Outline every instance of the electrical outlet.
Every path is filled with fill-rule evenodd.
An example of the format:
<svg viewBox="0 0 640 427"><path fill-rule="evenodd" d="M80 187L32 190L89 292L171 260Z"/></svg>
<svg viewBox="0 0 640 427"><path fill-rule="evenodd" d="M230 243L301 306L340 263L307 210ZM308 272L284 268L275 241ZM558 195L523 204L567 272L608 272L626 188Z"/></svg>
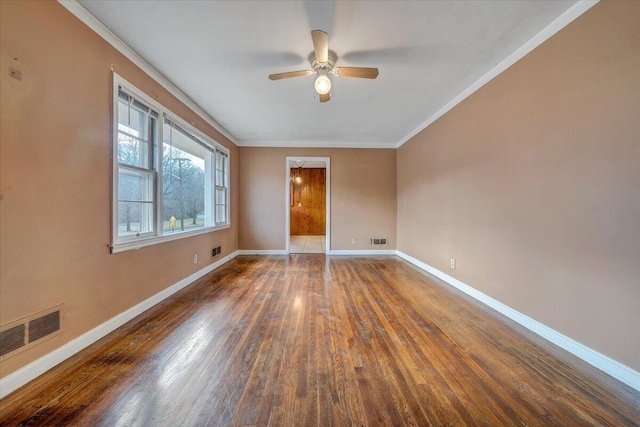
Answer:
<svg viewBox="0 0 640 427"><path fill-rule="evenodd" d="M450 263L450 267L451 269L455 269L456 267L456 260L453 258L451 258Z"/></svg>
<svg viewBox="0 0 640 427"><path fill-rule="evenodd" d="M197 253L195 256L194 254L193 261L194 264L197 263L198 259Z"/></svg>
<svg viewBox="0 0 640 427"><path fill-rule="evenodd" d="M356 245L357 243L357 238L353 237L352 236L351 243L352 245Z"/></svg>

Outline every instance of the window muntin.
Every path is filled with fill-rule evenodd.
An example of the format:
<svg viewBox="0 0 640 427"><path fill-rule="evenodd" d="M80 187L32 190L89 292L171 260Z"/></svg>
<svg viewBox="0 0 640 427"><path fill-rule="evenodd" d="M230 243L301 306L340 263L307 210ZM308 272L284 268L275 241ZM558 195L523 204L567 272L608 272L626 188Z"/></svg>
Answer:
<svg viewBox="0 0 640 427"><path fill-rule="evenodd" d="M112 252L128 250L229 226L228 150L202 134L114 73L113 213ZM176 219L172 225L171 216Z"/></svg>

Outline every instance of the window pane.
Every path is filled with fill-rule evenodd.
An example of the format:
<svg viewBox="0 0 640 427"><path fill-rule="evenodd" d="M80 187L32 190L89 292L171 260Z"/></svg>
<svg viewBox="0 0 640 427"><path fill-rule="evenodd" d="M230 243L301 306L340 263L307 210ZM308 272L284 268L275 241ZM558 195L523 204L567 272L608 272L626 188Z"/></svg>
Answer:
<svg viewBox="0 0 640 427"><path fill-rule="evenodd" d="M118 163L125 164L145 168L149 168L149 153L148 148L149 144L145 141L134 138L122 132L118 132Z"/></svg>
<svg viewBox="0 0 640 427"><path fill-rule="evenodd" d="M132 135L145 140L148 140L148 133L149 127L147 122L148 118L147 111L146 113L125 101L119 98L118 101L118 128Z"/></svg>
<svg viewBox="0 0 640 427"><path fill-rule="evenodd" d="M216 185L223 186L227 187L227 178L226 171L227 169L226 164L227 160L227 156L219 151L217 151L215 156L216 160Z"/></svg>
<svg viewBox="0 0 640 427"><path fill-rule="evenodd" d="M222 187L216 187L215 194L215 223L226 223L226 188Z"/></svg>
<svg viewBox="0 0 640 427"><path fill-rule="evenodd" d="M218 151L216 154L216 169L219 170L223 170L224 159L220 154Z"/></svg>
<svg viewBox="0 0 640 427"><path fill-rule="evenodd" d="M215 203L219 205L225 205L226 203L226 189L224 188L216 188L216 198Z"/></svg>
<svg viewBox="0 0 640 427"><path fill-rule="evenodd" d="M131 170L120 166L119 172L118 195L118 200L135 201L153 201L154 192L153 189L153 176L151 172L146 172Z"/></svg>
<svg viewBox="0 0 640 427"><path fill-rule="evenodd" d="M153 172L137 171L120 166L118 176L118 236L124 236L135 235L138 233L148 233L154 231L155 218L154 211L154 177Z"/></svg>
<svg viewBox="0 0 640 427"><path fill-rule="evenodd" d="M226 223L226 206L222 205L216 205L216 223Z"/></svg>
<svg viewBox="0 0 640 427"><path fill-rule="evenodd" d="M186 147L190 152L178 148L169 141L163 147L163 231L173 232L186 231L196 228L205 227L205 212L207 208L205 204L205 165L204 156L207 152L202 150L202 156L191 154L197 153L200 147L193 141L193 147ZM185 143L184 139L181 143Z"/></svg>
<svg viewBox="0 0 640 427"><path fill-rule="evenodd" d="M138 233L147 233L153 231L153 203L127 202L120 201L118 204L118 236L124 236L135 235Z"/></svg>
<svg viewBox="0 0 640 427"><path fill-rule="evenodd" d="M163 143L166 145L199 158L204 159L205 153L209 151L196 142L194 136L179 128L165 122L163 129Z"/></svg>
<svg viewBox="0 0 640 427"><path fill-rule="evenodd" d="M227 213L227 196L228 176L227 172L228 168L228 156L222 151L217 149L216 154L215 167L216 165L215 178L216 183L215 196L215 224L224 224L228 222Z"/></svg>
<svg viewBox="0 0 640 427"><path fill-rule="evenodd" d="M118 100L118 163L125 164L146 168L151 168L150 163L150 154L151 128L155 126L155 119L148 117L148 109L141 109L142 106L137 107L119 97Z"/></svg>

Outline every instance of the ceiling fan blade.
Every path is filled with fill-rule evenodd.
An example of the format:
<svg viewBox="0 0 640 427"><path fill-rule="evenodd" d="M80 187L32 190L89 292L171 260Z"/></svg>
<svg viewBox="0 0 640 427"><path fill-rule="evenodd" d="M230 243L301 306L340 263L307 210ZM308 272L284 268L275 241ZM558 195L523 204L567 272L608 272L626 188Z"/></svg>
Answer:
<svg viewBox="0 0 640 427"><path fill-rule="evenodd" d="M313 71L305 70L301 70L303 71L297 71L289 72L274 74L269 75L269 79L272 80L276 80L295 77L303 76L307 76L313 73Z"/></svg>
<svg viewBox="0 0 640 427"><path fill-rule="evenodd" d="M329 91L328 93L323 95L319 95L319 99L321 103L328 102L331 98L331 94Z"/></svg>
<svg viewBox="0 0 640 427"><path fill-rule="evenodd" d="M377 68L351 67L337 67L334 69L334 73L339 76L348 77L375 79L379 73Z"/></svg>
<svg viewBox="0 0 640 427"><path fill-rule="evenodd" d="M319 30L313 30L311 33L313 42L316 60L320 63L326 63L328 60L328 35L326 32Z"/></svg>

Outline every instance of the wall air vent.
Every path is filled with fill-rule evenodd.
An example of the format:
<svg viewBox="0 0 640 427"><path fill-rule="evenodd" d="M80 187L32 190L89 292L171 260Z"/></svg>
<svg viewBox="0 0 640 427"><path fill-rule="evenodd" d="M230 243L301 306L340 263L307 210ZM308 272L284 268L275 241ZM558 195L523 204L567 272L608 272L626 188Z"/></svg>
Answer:
<svg viewBox="0 0 640 427"><path fill-rule="evenodd" d="M37 318L29 322L29 343L33 342L57 331L60 330L60 311L56 311Z"/></svg>
<svg viewBox="0 0 640 427"><path fill-rule="evenodd" d="M388 244L388 238L384 237L372 237L371 240L371 245L376 246L387 246Z"/></svg>
<svg viewBox="0 0 640 427"><path fill-rule="evenodd" d="M10 357L39 343L57 335L63 332L64 304L62 304L4 325L0 326L0 361Z"/></svg>
<svg viewBox="0 0 640 427"><path fill-rule="evenodd" d="M0 332L0 356L3 356L25 345L25 324L20 324Z"/></svg>
<svg viewBox="0 0 640 427"><path fill-rule="evenodd" d="M220 254L221 254L221 246L217 246L212 249L212 257L214 257Z"/></svg>

